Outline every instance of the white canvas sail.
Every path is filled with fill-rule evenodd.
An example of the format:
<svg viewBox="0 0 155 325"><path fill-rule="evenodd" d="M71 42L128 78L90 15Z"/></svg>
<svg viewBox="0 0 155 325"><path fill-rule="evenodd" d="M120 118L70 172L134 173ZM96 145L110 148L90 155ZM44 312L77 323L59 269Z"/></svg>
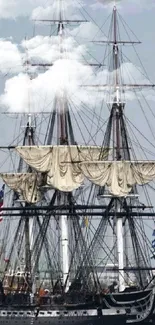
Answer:
<svg viewBox="0 0 155 325"><path fill-rule="evenodd" d="M43 173L47 173L47 185L55 188L61 191L68 192L72 191L80 187L84 180L84 175L80 167L79 162L86 161L95 161L102 157L102 160L106 158L110 149L103 149L97 146L78 146L74 145L75 146L30 146L16 147L17 151L27 164L32 167L38 171Z"/></svg>
<svg viewBox="0 0 155 325"><path fill-rule="evenodd" d="M130 192L133 186L137 184L140 185L146 184L151 181L155 178L155 162L151 162L145 161L141 162L121 161L107 161L101 162L97 162L89 163L85 163L81 164L81 169L86 177L93 183L97 185L102 187L107 185L108 189L111 194L116 196L123 197L127 196Z"/></svg>
<svg viewBox="0 0 155 325"><path fill-rule="evenodd" d="M54 146L40 146L26 147L16 147L17 151L27 164L34 168L38 171L43 173L47 173L47 185L51 186L61 191L67 192L72 191L81 186L84 181L85 177L94 184L102 187L106 185L108 188L110 193L115 196L124 197L128 195L135 184L142 185L152 181L155 177L155 162L141 161L107 161L103 160L108 156L108 149L102 149L102 158L101 155L101 147Z"/></svg>
<svg viewBox="0 0 155 325"><path fill-rule="evenodd" d="M40 180L37 174L33 173L8 173L6 174L2 173L1 176L3 180L9 187L20 195L22 195L23 199L28 203L35 203L39 202L42 198L42 196L40 190Z"/></svg>

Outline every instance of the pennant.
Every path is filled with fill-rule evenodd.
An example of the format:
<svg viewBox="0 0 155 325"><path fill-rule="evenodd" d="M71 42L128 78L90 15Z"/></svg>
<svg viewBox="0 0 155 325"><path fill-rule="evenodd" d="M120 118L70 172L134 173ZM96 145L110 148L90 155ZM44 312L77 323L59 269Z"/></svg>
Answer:
<svg viewBox="0 0 155 325"><path fill-rule="evenodd" d="M88 217L85 217L85 226L88 227L89 223Z"/></svg>
<svg viewBox="0 0 155 325"><path fill-rule="evenodd" d="M1 189L0 192L0 200L2 200L4 196L5 184L3 184Z"/></svg>
<svg viewBox="0 0 155 325"><path fill-rule="evenodd" d="M155 238L152 242L152 248L155 248Z"/></svg>
<svg viewBox="0 0 155 325"><path fill-rule="evenodd" d="M2 209L4 205L4 196L5 184L3 184L1 189L0 192L0 215L4 214L3 213L3 211L1 211L1 207ZM2 221L1 219L0 221Z"/></svg>
<svg viewBox="0 0 155 325"><path fill-rule="evenodd" d="M89 223L88 217L84 217L82 221L81 227L83 228L88 227Z"/></svg>
<svg viewBox="0 0 155 325"><path fill-rule="evenodd" d="M9 259L8 258L4 258L4 262L8 263L9 261Z"/></svg>

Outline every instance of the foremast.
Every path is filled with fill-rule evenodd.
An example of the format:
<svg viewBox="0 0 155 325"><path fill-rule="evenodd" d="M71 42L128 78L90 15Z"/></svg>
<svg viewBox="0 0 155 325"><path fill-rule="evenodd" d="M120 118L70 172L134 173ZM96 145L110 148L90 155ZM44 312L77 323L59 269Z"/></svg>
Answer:
<svg viewBox="0 0 155 325"><path fill-rule="evenodd" d="M27 216L26 214L25 219L25 272L31 276L32 267L31 254L33 247L33 226L34 222L33 217L30 216L30 214ZM35 144L34 137L34 133L35 127L36 126L32 125L32 118L31 114L28 114L28 120L25 132L24 143L26 145L33 145ZM29 171L31 172L31 170L29 167ZM33 288L30 288L30 292L32 289ZM27 207L27 205L29 204L25 203Z"/></svg>
<svg viewBox="0 0 155 325"><path fill-rule="evenodd" d="M19 220L15 234L14 241L10 251L9 258L4 271L4 288L7 294L13 292L11 291L30 293L33 291L32 276L32 255L34 234L33 233L34 217L30 209L27 213L26 209L29 208L31 209L31 205L24 200L19 194L18 187L14 190L13 199L13 207L17 207L20 211ZM23 146L35 144L35 119L33 119L31 114L26 114L26 125L22 126L25 128L23 141ZM22 158L20 156L17 172L17 174L22 175L23 169L25 168L25 164ZM32 171L31 167L26 166L27 172L31 175ZM20 251L23 247L22 254ZM18 248L16 253L15 250L16 248Z"/></svg>

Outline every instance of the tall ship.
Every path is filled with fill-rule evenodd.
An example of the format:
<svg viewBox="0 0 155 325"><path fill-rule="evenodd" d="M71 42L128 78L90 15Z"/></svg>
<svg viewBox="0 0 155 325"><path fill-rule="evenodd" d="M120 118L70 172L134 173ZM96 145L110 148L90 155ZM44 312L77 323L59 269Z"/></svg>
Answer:
<svg viewBox="0 0 155 325"><path fill-rule="evenodd" d="M154 192L155 166L153 141L144 134L145 125L139 117L139 129L134 126L133 118L128 117L129 108L143 113L147 124L151 130L150 116L145 113L145 106L149 107L153 117L153 112L147 101L146 90L152 94L154 86L148 78L146 72L139 68L138 82L136 78L136 67L129 62L125 50L140 43L128 27L115 6L111 11L109 32L102 26L103 33L96 35L89 46L95 47L100 55L100 61L91 56L83 57L80 53L84 47L74 40L78 27L87 23L86 14L82 20L77 14L71 19L63 9L64 2L60 0L57 15L39 22L52 27L50 36L35 36L30 40L25 40L26 51L22 79L24 75L29 85L25 91L29 91L29 108L19 114L10 114L17 130L20 124L20 133L13 138L10 145L5 145L0 148L10 159L10 163L4 163L1 169L0 216L0 324L25 325L39 324L94 325L109 324L114 325L148 323L152 321L155 299L154 290L155 286L154 259L155 239L150 236L155 235L155 211L150 199L154 200ZM50 40L50 56L46 55L49 48L43 46L44 58L36 54L34 47L41 38L44 43L44 38ZM32 94L39 81L43 81L38 95ZM51 93L51 101L47 103L46 96L42 93L43 88L47 90L47 96ZM36 95L38 100L38 107L33 107L33 101ZM137 138L140 133L142 143ZM19 94L23 91L21 83ZM44 99L45 106L40 109Z"/></svg>

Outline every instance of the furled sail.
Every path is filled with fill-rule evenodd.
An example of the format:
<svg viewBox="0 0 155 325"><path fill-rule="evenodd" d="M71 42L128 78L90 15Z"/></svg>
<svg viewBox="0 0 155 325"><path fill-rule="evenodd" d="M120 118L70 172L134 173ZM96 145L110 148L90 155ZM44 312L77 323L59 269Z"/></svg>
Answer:
<svg viewBox="0 0 155 325"><path fill-rule="evenodd" d="M100 187L107 185L109 192L113 195L121 197L124 197L128 195L132 189L133 185L142 185L147 183L151 181L155 178L155 162L149 162L145 161L141 162L121 161L107 161L101 162L97 161L92 163L81 163L81 169L86 177L92 182L97 185L102 186Z"/></svg>
<svg viewBox="0 0 155 325"><path fill-rule="evenodd" d="M155 162L141 161L106 161L109 151L109 149L104 149L100 147L87 146L24 146L22 147L16 147L17 151L27 164L42 173L47 173L47 185L55 188L61 191L67 192L72 191L81 186L84 181L85 177L94 184L102 187L106 185L109 191L112 195L123 197L127 196L132 189L133 185L142 185L152 181L155 176Z"/></svg>
<svg viewBox="0 0 155 325"><path fill-rule="evenodd" d="M78 188L84 181L84 175L80 168L79 163L83 161L92 161L100 159L104 159L108 156L109 149L104 149L98 146L78 146L74 145L70 146L63 146L30 146L16 147L17 151L26 163L38 171L43 173L47 173L47 185L55 188L61 191L68 192L72 191Z"/></svg>
<svg viewBox="0 0 155 325"><path fill-rule="evenodd" d="M2 173L1 176L3 180L11 189L15 191L19 194L22 195L23 199L28 203L36 203L40 201L42 197L40 190L40 184L41 186L40 180L40 176L35 173L8 173L6 174Z"/></svg>

